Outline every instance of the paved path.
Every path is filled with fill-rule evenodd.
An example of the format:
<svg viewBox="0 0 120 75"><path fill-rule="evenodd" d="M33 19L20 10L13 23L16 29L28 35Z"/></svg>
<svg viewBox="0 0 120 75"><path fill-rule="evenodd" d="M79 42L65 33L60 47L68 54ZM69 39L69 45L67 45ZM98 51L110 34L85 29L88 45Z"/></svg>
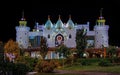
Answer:
<svg viewBox="0 0 120 75"><path fill-rule="evenodd" d="M28 72L27 75L33 75L38 72Z"/></svg>

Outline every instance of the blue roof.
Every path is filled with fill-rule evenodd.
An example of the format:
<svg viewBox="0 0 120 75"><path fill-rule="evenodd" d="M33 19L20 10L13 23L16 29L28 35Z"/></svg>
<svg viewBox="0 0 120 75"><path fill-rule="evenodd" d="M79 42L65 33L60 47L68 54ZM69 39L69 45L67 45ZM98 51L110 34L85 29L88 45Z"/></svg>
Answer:
<svg viewBox="0 0 120 75"><path fill-rule="evenodd" d="M59 20L58 18L58 22L57 20L55 28L59 29L63 28L63 23L60 18Z"/></svg>
<svg viewBox="0 0 120 75"><path fill-rule="evenodd" d="M49 18L45 24L45 26L47 29L51 29L53 26L53 25L50 19Z"/></svg>
<svg viewBox="0 0 120 75"><path fill-rule="evenodd" d="M74 28L74 24L72 20L70 19L72 18L70 18L67 23L68 24L66 24L68 28L73 29Z"/></svg>

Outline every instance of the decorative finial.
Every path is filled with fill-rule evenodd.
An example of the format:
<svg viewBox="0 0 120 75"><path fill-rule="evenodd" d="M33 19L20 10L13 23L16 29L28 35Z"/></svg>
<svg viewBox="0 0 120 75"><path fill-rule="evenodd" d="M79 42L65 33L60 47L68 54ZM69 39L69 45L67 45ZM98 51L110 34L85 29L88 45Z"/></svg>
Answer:
<svg viewBox="0 0 120 75"><path fill-rule="evenodd" d="M101 8L100 11L100 17L102 17L103 8Z"/></svg>
<svg viewBox="0 0 120 75"><path fill-rule="evenodd" d="M20 21L19 20L19 25L22 26L26 26L27 24L27 22L24 17L24 11L22 11L22 17Z"/></svg>
<svg viewBox="0 0 120 75"><path fill-rule="evenodd" d="M69 15L69 19L71 19L71 15Z"/></svg>
<svg viewBox="0 0 120 75"><path fill-rule="evenodd" d="M48 15L48 20L50 20L50 15Z"/></svg>
<svg viewBox="0 0 120 75"><path fill-rule="evenodd" d="M58 19L62 19L61 18L60 14Z"/></svg>
<svg viewBox="0 0 120 75"><path fill-rule="evenodd" d="M24 18L24 9L22 12L22 18Z"/></svg>
<svg viewBox="0 0 120 75"><path fill-rule="evenodd" d="M22 12L22 16L21 20L25 20L24 15L24 9Z"/></svg>

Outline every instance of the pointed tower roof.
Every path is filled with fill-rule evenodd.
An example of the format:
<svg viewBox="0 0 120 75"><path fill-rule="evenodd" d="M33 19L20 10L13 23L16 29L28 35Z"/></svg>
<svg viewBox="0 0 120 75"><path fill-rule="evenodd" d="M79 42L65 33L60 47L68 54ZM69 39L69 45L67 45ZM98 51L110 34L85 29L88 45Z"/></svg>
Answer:
<svg viewBox="0 0 120 75"><path fill-rule="evenodd" d="M97 24L100 25L105 25L105 21L106 21L102 15L103 9L102 7L100 11L100 16L97 21Z"/></svg>
<svg viewBox="0 0 120 75"><path fill-rule="evenodd" d="M53 25L50 19L50 16L48 14L48 19L45 24L45 26L47 29L51 29L53 26Z"/></svg>
<svg viewBox="0 0 120 75"><path fill-rule="evenodd" d="M27 24L27 22L25 18L24 17L24 10L22 13L22 17L20 21L19 20L19 25L22 26L26 26Z"/></svg>
<svg viewBox="0 0 120 75"><path fill-rule="evenodd" d="M74 28L74 24L71 18L71 15L69 15L69 19L66 25L69 29L73 29Z"/></svg>
<svg viewBox="0 0 120 75"><path fill-rule="evenodd" d="M55 28L59 29L63 28L63 22L61 20L60 14L58 20L56 23L56 24Z"/></svg>

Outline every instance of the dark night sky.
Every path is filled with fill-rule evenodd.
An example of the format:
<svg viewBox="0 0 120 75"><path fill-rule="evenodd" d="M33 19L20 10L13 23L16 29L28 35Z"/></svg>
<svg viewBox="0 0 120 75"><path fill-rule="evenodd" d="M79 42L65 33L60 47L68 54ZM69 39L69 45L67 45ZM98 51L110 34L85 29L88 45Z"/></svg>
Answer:
<svg viewBox="0 0 120 75"><path fill-rule="evenodd" d="M71 14L73 22L81 24L81 23L85 23L88 21L90 22L91 30L95 23L95 22L99 15L100 8L103 8L103 15L106 20L106 24L110 26L109 33L109 44L112 45L116 45L120 46L120 40L119 33L120 35L119 27L118 27L120 24L119 25L119 20L120 20L118 16L120 13L120 2L119 4L118 0L83 0L85 1L80 0L79 2L74 0L75 1L70 0L65 2L61 0L56 0L55 2L50 0L47 0L43 2L38 1L40 2L34 0L34 1L25 2L25 0L23 1L18 1L18 0L14 2L9 2L7 1L2 3L0 3L4 5L0 6L1 9L0 14L1 21L0 34L0 41L7 42L11 37L14 41L16 36L15 26L18 26L18 21L20 20L22 12L24 9L25 17L28 22L27 26L30 26L32 29L36 20L37 22L38 20L39 24L43 24L46 22L48 14L49 15L51 16L51 21L55 24L58 19L58 15L61 15L61 19L63 22L63 23L67 22L69 14Z"/></svg>

